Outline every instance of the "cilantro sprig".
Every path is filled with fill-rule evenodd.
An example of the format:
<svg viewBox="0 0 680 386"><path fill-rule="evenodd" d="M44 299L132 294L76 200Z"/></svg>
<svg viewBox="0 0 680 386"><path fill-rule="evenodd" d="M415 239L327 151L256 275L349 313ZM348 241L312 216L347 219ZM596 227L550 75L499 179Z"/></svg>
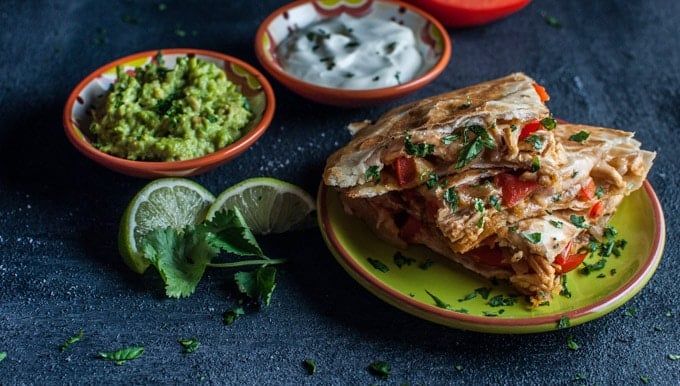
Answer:
<svg viewBox="0 0 680 386"><path fill-rule="evenodd" d="M285 259L269 259L263 252L238 209L222 210L216 213L212 219L197 225L190 225L179 231L173 228L157 228L148 233L142 243L142 250L144 255L159 272L165 284L165 291L167 296L173 298L187 297L193 294L207 267L230 268L249 266L262 266L284 263ZM256 256L256 259L238 260L223 262L212 262L220 255L221 251L233 256Z"/></svg>

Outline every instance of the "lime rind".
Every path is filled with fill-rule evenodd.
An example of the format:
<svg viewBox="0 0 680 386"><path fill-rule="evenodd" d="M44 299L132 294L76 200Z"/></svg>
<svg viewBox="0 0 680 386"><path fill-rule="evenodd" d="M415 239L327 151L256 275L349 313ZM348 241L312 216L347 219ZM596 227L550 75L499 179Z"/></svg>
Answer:
<svg viewBox="0 0 680 386"><path fill-rule="evenodd" d="M315 201L305 190L291 183L268 177L257 177L245 180L223 191L217 198L209 210L206 217L210 219L217 211L237 207L241 212L252 232L258 234L282 233L288 231L297 229L310 223L307 219L315 209Z"/></svg>
<svg viewBox="0 0 680 386"><path fill-rule="evenodd" d="M215 200L214 195L202 186L190 180L181 178L165 178L152 181L136 194L124 212L120 225L118 242L119 250L124 262L135 272L143 273L151 263L144 258L138 248L144 236L153 229L171 227L180 229L187 225L200 223L204 220L208 210Z"/></svg>

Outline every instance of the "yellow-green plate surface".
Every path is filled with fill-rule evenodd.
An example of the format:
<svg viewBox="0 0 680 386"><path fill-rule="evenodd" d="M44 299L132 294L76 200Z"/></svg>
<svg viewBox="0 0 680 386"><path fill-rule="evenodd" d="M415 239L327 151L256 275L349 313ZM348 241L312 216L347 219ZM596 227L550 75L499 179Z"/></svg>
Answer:
<svg viewBox="0 0 680 386"><path fill-rule="evenodd" d="M353 278L372 293L393 306L421 318L454 328L493 333L531 333L555 330L560 319L567 316L572 327L600 317L626 303L646 285L656 269L663 253L665 238L665 222L660 204L650 184L645 180L643 187L624 199L610 223L620 232L618 237L626 240L627 244L620 257L609 257L604 269L586 275L576 270L568 273L566 285L572 297L556 296L549 304L531 309L524 297L516 297L514 304L507 306L492 306L489 300L501 294L504 299L517 294L509 285L492 282L471 272L423 247L417 246L401 251L377 238L361 221L344 213L336 192L321 184L317 198L319 223L326 243L337 260ZM393 257L399 252L408 260L398 265ZM379 270L369 260L381 261L387 269ZM475 291L480 288L491 290L485 299L483 290ZM590 258L586 263L595 263L600 257ZM440 301L439 307L432 294Z"/></svg>

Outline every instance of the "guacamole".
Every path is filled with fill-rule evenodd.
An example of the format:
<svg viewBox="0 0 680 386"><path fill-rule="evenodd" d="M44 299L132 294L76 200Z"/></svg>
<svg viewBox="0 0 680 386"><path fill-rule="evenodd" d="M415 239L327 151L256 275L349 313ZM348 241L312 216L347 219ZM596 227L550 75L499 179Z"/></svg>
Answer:
<svg viewBox="0 0 680 386"><path fill-rule="evenodd" d="M132 160L151 161L174 161L191 159L211 153L230 144L242 136L244 128L252 117L247 99L238 91L237 86L227 79L225 72L215 64L195 57L179 57L173 69L165 68L160 53L157 61L129 72L117 67L117 80L111 87L102 106L92 110L93 123L89 127L93 145L100 150L115 156Z"/></svg>

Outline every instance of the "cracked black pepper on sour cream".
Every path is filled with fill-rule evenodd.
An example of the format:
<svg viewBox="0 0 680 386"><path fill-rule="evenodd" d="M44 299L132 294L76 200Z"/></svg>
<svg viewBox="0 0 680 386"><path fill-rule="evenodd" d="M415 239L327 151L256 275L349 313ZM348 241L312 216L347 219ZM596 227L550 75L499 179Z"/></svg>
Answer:
<svg viewBox="0 0 680 386"><path fill-rule="evenodd" d="M319 22L293 33L279 45L277 52L280 64L288 73L307 82L321 86L346 89L375 89L393 86L409 81L418 75L423 63L423 58L417 47L415 35L411 29L397 23L372 17L356 18L343 14L337 17Z"/></svg>

